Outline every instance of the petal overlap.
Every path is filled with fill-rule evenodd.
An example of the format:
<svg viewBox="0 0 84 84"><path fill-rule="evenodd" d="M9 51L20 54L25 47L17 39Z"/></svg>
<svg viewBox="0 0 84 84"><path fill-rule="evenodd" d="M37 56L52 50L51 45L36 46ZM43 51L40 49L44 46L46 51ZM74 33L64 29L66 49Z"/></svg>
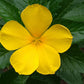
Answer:
<svg viewBox="0 0 84 84"><path fill-rule="evenodd" d="M43 44L43 45L38 47L39 59L39 67L37 68L37 72L38 72L45 75L51 74L55 74L55 73L59 68L61 63L60 60L60 56L55 49L45 44Z"/></svg>

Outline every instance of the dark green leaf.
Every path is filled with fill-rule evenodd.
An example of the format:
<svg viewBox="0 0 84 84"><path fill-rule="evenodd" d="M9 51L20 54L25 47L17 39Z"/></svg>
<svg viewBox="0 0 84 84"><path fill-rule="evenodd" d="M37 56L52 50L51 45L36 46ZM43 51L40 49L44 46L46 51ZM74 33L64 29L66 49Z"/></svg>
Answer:
<svg viewBox="0 0 84 84"><path fill-rule="evenodd" d="M67 13L71 10L73 9L80 6L80 5L83 5L84 2L84 0L60 0L60 3L58 5L56 5L56 1L59 1L59 0L54 0L52 4L53 6L50 5L51 8L51 10L50 10L52 13L53 14L53 23L52 24L55 24L60 22L60 19ZM54 10L52 11L52 10ZM54 11L54 12L53 12Z"/></svg>
<svg viewBox="0 0 84 84"><path fill-rule="evenodd" d="M12 68L11 70L9 70L2 74L0 79L0 83L3 84L25 84L29 76L18 75Z"/></svg>
<svg viewBox="0 0 84 84"><path fill-rule="evenodd" d="M11 82L18 76L17 72L16 74L14 70L10 70L2 74L0 80L0 84L11 84Z"/></svg>
<svg viewBox="0 0 84 84"><path fill-rule="evenodd" d="M0 45L0 69L4 69L6 67L10 64L9 60L11 55L13 52L14 51L8 51L5 49Z"/></svg>
<svg viewBox="0 0 84 84"><path fill-rule="evenodd" d="M66 19L76 21L80 22L84 22L84 4L82 5L81 5L78 7L73 9L64 15L63 18Z"/></svg>
<svg viewBox="0 0 84 84"><path fill-rule="evenodd" d="M31 78L28 79L26 84L48 84L48 83L35 79Z"/></svg>
<svg viewBox="0 0 84 84"><path fill-rule="evenodd" d="M60 80L59 77L58 77L55 75L42 75L36 72L30 76L32 77L30 78L36 79L45 83L50 84L57 84L55 83L60 84Z"/></svg>
<svg viewBox="0 0 84 84"><path fill-rule="evenodd" d="M59 72L55 73L59 76L69 84L83 84L81 79L83 78L81 77L80 73L84 73L84 55L80 50L77 45L73 45L70 49L71 50L69 50L63 54L61 55L61 59L62 63L60 64L62 64L60 70L57 71Z"/></svg>
<svg viewBox="0 0 84 84"><path fill-rule="evenodd" d="M65 71L67 70L64 71L60 71L56 74L69 84L83 84L82 78L80 74L81 73L70 71ZM68 68L67 67L67 69L68 69Z"/></svg>
<svg viewBox="0 0 84 84"><path fill-rule="evenodd" d="M2 25L0 25L0 30L2 27Z"/></svg>
<svg viewBox="0 0 84 84"><path fill-rule="evenodd" d="M2 19L0 19L0 25L4 25L5 23L6 22Z"/></svg>
<svg viewBox="0 0 84 84"><path fill-rule="evenodd" d="M29 77L29 76L18 75L11 83L12 84L26 84L26 82Z"/></svg>
<svg viewBox="0 0 84 84"><path fill-rule="evenodd" d="M0 68L0 74L2 74L3 72L2 68L1 70ZM2 75L0 75L0 76L1 76Z"/></svg>
<svg viewBox="0 0 84 84"><path fill-rule="evenodd" d="M28 1L30 0L4 0L6 1L14 6L19 9L20 13L28 4Z"/></svg>
<svg viewBox="0 0 84 84"><path fill-rule="evenodd" d="M4 0L6 1L14 6L19 9L20 13L24 8L25 10L26 6L33 4L41 4L46 6L47 4L48 6L48 1L50 0L19 0L21 1L17 0Z"/></svg>
<svg viewBox="0 0 84 84"><path fill-rule="evenodd" d="M28 5L35 4L40 4L46 6L48 9L49 7L49 5L52 0L51 1L49 0L28 0Z"/></svg>
<svg viewBox="0 0 84 84"><path fill-rule="evenodd" d="M16 8L10 4L3 0L0 0L0 15L6 22L10 20L15 20L20 22L20 16L18 12L19 12L17 8Z"/></svg>
<svg viewBox="0 0 84 84"><path fill-rule="evenodd" d="M81 41L79 44L79 46L80 48L84 48L84 41ZM83 50L84 50L84 49L83 49Z"/></svg>

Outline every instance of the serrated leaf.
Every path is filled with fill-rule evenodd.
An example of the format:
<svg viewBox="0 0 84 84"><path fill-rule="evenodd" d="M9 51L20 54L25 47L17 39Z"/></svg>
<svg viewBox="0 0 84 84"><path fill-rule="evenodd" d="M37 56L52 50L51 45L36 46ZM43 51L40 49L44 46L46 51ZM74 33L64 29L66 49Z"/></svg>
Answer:
<svg viewBox="0 0 84 84"><path fill-rule="evenodd" d="M10 4L3 0L0 0L0 15L6 22L10 20L15 20L21 22L19 13L18 9Z"/></svg>
<svg viewBox="0 0 84 84"><path fill-rule="evenodd" d="M77 45L73 45L68 51L61 55L61 63L62 61L61 65L62 63L60 70L57 71L59 72L55 73L59 76L69 84L84 84L82 82L82 78L80 74L80 73L84 73L84 55L80 50Z"/></svg>
<svg viewBox="0 0 84 84"><path fill-rule="evenodd" d="M80 22L84 22L84 4L82 5L81 5L78 7L73 9L64 15L63 18L66 19L76 21Z"/></svg>
<svg viewBox="0 0 84 84"><path fill-rule="evenodd" d="M8 51L1 46L1 43L0 45L0 69L4 69L6 67L10 64L9 60L11 55L13 52L14 51Z"/></svg>

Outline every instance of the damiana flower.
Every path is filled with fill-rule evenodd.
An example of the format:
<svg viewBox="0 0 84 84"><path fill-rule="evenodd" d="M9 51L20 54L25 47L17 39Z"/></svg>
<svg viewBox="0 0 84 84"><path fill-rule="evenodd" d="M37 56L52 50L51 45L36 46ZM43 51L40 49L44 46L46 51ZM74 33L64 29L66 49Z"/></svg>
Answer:
<svg viewBox="0 0 84 84"><path fill-rule="evenodd" d="M60 57L59 53L63 53L64 52L70 48L72 42L72 38L73 38L70 32L65 26L58 24L56 24L52 26L48 29L52 21L52 16L50 11L45 7L41 5L37 4L33 4L28 6L23 10L21 14L21 18L25 26L25 28L20 24L16 21L10 20L12 21L9 21L2 27L1 32L1 44L8 50L16 50L12 55L10 58L10 62L13 67L17 73L25 75L29 75L36 71L40 73L45 75L49 74L53 74L59 69L61 64Z"/></svg>

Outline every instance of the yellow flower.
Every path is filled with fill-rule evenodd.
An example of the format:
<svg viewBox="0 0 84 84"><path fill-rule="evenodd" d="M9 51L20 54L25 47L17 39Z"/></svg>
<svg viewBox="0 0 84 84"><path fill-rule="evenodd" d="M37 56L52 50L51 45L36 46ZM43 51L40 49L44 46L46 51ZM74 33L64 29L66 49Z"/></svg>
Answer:
<svg viewBox="0 0 84 84"><path fill-rule="evenodd" d="M26 28L25 28L20 24L16 21L9 21L2 27L1 32L1 44L8 50L12 50L19 49L15 51L10 58L10 62L13 67L15 70L15 71L19 73L19 74L28 75L32 74L35 70L40 73L45 75L50 74L54 74L59 68L61 63L60 61L60 57L59 53L63 53L64 52L70 48L72 42L72 38L73 38L70 32L65 26L58 24L56 24L52 26L48 29L52 21L52 16L50 11L45 7L41 5L37 4L33 4L28 6L23 10L21 14L21 18Z"/></svg>

